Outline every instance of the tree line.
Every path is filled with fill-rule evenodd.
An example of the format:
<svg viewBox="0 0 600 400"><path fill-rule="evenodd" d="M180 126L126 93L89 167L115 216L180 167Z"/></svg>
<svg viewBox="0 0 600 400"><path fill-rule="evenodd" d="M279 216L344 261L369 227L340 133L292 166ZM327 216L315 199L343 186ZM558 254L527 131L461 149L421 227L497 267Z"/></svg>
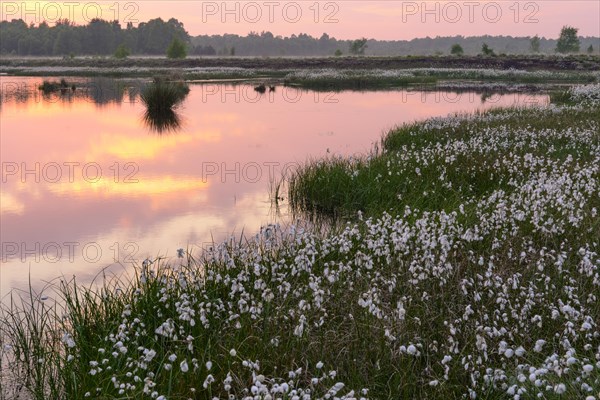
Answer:
<svg viewBox="0 0 600 400"><path fill-rule="evenodd" d="M28 25L22 20L0 21L0 53L5 54L40 56L83 55L113 55L119 47L127 49L130 54L164 55L169 45L177 38L185 42L189 42L190 38L182 23L176 19L172 18L167 21L157 18L140 24L134 27L130 22L124 27L117 21L108 21L97 19L92 20L86 25L76 25L67 20L58 21L53 27L44 22L36 26L32 24Z"/></svg>
<svg viewBox="0 0 600 400"><path fill-rule="evenodd" d="M123 27L118 21L92 20L86 25L76 25L64 19L53 26L44 23L27 25L23 20L0 21L0 54L43 56L112 55L122 58L132 55L166 55L184 58L186 54L201 56L303 56L360 55L440 55L444 54L487 55L542 53L552 54L565 47L569 52L591 52L597 54L600 47L600 37L578 37L576 28L570 28L566 40L538 37L486 36L467 37L461 36L426 38L407 40L378 40L362 38L354 40L339 40L325 33L317 38L304 33L287 37L277 36L270 32L250 32L246 37L234 34L190 36L181 22L173 18L167 21L157 18L134 26L130 23ZM578 46L573 45L573 40L578 40Z"/></svg>

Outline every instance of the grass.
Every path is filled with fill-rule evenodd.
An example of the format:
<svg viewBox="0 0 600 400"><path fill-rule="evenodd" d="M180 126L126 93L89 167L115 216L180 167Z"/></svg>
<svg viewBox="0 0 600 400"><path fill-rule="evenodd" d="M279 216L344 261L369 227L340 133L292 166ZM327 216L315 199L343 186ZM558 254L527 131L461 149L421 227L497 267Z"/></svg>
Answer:
<svg viewBox="0 0 600 400"><path fill-rule="evenodd" d="M569 130L575 127L593 129L600 124L600 114L597 107L572 109L568 112L556 113L551 109L541 110L537 108L504 110L492 110L465 118L457 116L446 119L406 124L391 131L382 139L380 148L374 149L368 157L353 159L334 157L324 160L313 160L302 167L288 182L290 204L296 212L326 216L330 218L353 218L359 210L369 216L378 216L384 211L402 211L405 205L418 207L425 210L440 210L453 211L466 198L479 198L495 190L506 189L512 175L496 166L494 161L515 151L510 142L516 141L522 128L539 132L552 129ZM508 132L503 134L506 144L496 153L468 152L458 155L451 163L441 155L436 155L435 149L472 137L474 133L501 129ZM547 154L559 160L569 156L587 159L592 156L559 135L548 135L533 146L526 142L519 151L521 155L528 151L535 155ZM552 96L554 101L562 100L574 104L568 94L562 93ZM440 180L440 172L446 178ZM406 154L411 154L412 158L406 158Z"/></svg>
<svg viewBox="0 0 600 400"><path fill-rule="evenodd" d="M285 85L292 86L297 86L309 89L316 90L338 91L351 89L354 90L360 90L376 88L401 87L405 87L411 85L418 85L433 84L438 80L433 76L416 76L410 72L374 70L370 71L360 70L304 70L289 73L284 80Z"/></svg>
<svg viewBox="0 0 600 400"><path fill-rule="evenodd" d="M189 93L190 89L185 83L166 81L162 79L156 79L153 83L142 90L140 96L141 102L145 105L146 109L144 116L144 120L151 129L160 133L177 130L181 125L181 119L175 109L181 105Z"/></svg>
<svg viewBox="0 0 600 400"><path fill-rule="evenodd" d="M45 290L48 300L29 292L23 301L5 306L2 315L3 371L10 370L34 398L162 399L267 398L386 398L536 398L557 399L596 397L600 389L600 301L597 295L600 289L600 138L597 96L600 89L571 90L569 100L575 105L532 109L500 109L480 114L434 119L401 127L383 138L381 148L364 158L352 160L338 158L311 162L289 181L290 196L300 212L325 213L346 219L323 233L301 225L287 227L265 226L255 236L232 239L197 257L185 252L175 260L146 260L128 280L105 279L99 286L84 287L73 281L58 282Z"/></svg>

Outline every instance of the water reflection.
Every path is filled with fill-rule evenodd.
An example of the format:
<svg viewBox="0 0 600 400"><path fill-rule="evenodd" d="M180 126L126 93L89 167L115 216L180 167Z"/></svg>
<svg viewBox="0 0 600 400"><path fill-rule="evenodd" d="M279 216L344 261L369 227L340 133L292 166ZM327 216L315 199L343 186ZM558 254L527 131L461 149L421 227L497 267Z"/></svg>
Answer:
<svg viewBox="0 0 600 400"><path fill-rule="evenodd" d="M127 265L160 255L172 256L178 248L189 249L196 253L208 243L242 232L251 234L278 217L283 224L287 221L285 200L279 201L282 217L272 216L270 186L288 170L310 158L318 158L330 154L346 156L367 152L386 130L400 123L462 111L467 112L495 106L522 105L547 102L547 97L514 94L490 97L484 104L477 93L448 94L429 92L392 91L321 93L278 87L276 91L260 94L254 91L254 85L192 85L184 100L175 110L185 121L177 135L149 135L147 126L140 124L147 107L140 102L140 94L149 81L69 79L77 82L77 91L45 99L37 89L43 78L2 77L2 114L0 119L2 174L0 209L1 265L0 294L4 295L11 287L27 287L30 271L33 284L61 275L93 278L106 265ZM83 90L91 84L104 90ZM30 88L25 92L14 88Z"/></svg>
<svg viewBox="0 0 600 400"><path fill-rule="evenodd" d="M135 102L141 88L144 84L144 80L122 80L103 77L89 78L80 78L64 79L66 86L61 86L59 81L55 91L51 85L56 83L56 79L50 78L43 80L39 78L25 78L18 80L5 76L1 78L2 84L0 88L0 104L13 102L19 104L26 104L31 102L58 103L72 103L82 100L100 107L113 103L120 104L126 101L126 94L128 102Z"/></svg>
<svg viewBox="0 0 600 400"><path fill-rule="evenodd" d="M143 121L150 130L159 134L176 132L180 130L182 126L182 118L180 114L173 109L166 109L158 112L147 109L144 113Z"/></svg>

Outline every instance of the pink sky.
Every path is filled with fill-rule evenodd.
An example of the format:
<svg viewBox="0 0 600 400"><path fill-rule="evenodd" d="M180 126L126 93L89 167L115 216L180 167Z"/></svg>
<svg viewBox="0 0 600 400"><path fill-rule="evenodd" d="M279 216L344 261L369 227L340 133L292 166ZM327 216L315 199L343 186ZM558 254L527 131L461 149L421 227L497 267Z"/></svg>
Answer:
<svg viewBox="0 0 600 400"><path fill-rule="evenodd" d="M350 39L365 36L369 38L394 40L428 36L481 35L543 36L556 39L562 25L571 25L579 28L579 34L583 36L600 36L600 1L555 1L551 0L529 1L349 1L281 1L277 0L239 1L89 1L64 0L55 2L47 1L3 1L1 7L1 19L22 18L28 22L55 21L58 16L82 23L97 16L111 20L141 22L158 17L165 19L174 17L181 21L191 35L234 33L244 35L251 31L270 31L276 35L288 36L292 34L307 33L313 36L319 36L325 32L339 39Z"/></svg>

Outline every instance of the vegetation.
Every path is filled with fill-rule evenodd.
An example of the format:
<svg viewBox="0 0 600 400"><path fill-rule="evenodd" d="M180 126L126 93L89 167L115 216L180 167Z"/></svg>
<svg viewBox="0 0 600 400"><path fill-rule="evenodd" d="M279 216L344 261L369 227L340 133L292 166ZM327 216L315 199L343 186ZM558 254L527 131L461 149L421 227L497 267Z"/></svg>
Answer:
<svg viewBox="0 0 600 400"><path fill-rule="evenodd" d="M464 53L463 47L458 44L453 44L455 45L452 45L450 53L453 55L458 56L462 56Z"/></svg>
<svg viewBox="0 0 600 400"><path fill-rule="evenodd" d="M560 36L556 45L556 52L563 53L576 53L580 51L580 47L581 43L577 35L579 29L572 27L568 26L564 26L561 31Z"/></svg>
<svg viewBox="0 0 600 400"><path fill-rule="evenodd" d="M115 58L120 59L124 59L128 57L131 53L128 47L123 43L124 44L119 45L115 51L115 55L114 53Z"/></svg>
<svg viewBox="0 0 600 400"><path fill-rule="evenodd" d="M349 53L353 55L364 55L367 48L368 47L366 37L365 38L355 40L350 44L349 49Z"/></svg>
<svg viewBox="0 0 600 400"><path fill-rule="evenodd" d="M63 77L59 82L55 82L44 80L42 84L37 88L45 94L53 93L56 92L61 91L63 92L68 90L75 91L76 89L76 85L67 83L67 82Z"/></svg>
<svg viewBox="0 0 600 400"><path fill-rule="evenodd" d="M21 19L0 22L0 55L42 56L97 55L113 56L119 45L124 43L135 55L164 55L173 38L178 37L184 41L189 49L189 54L204 56L229 56L233 47L237 56L329 56L339 49L350 49L356 41L352 40L339 40L325 33L317 38L303 33L287 37L277 36L270 32L251 32L245 36L230 34L189 36L182 23L175 19L163 20L158 18L140 23L137 27L130 24L123 26L117 22L94 19L86 25L79 26L67 21L59 21L54 27L44 23L29 25ZM432 55L445 52L454 44L459 44L464 49L464 54L475 55L481 51L481 43L485 42L499 53L514 54L527 54L532 52L530 37L496 36L486 36L469 37L457 36L450 37L420 38L409 40L370 40L363 54L376 56L393 55ZM554 53L558 40L541 37L539 41L539 52L549 54ZM582 49L598 43L599 37L580 37Z"/></svg>
<svg viewBox="0 0 600 400"><path fill-rule="evenodd" d="M168 58L173 59L184 59L187 55L187 51L185 43L176 36L172 41L168 48L166 53Z"/></svg>
<svg viewBox="0 0 600 400"><path fill-rule="evenodd" d="M286 75L284 79L285 85L292 86L298 86L315 90L335 91L349 89L357 90L373 88L394 87L421 84L430 84L435 83L436 77L423 74L416 74L411 71L375 70L328 70L309 70L292 72Z"/></svg>
<svg viewBox="0 0 600 400"><path fill-rule="evenodd" d="M176 110L186 98L190 90L188 86L181 82L176 82L170 81L164 78L156 78L154 82L142 90L140 96L141 101L146 107L146 111L144 115L144 120L151 129L159 133L175 131L181 127L181 119Z"/></svg>
<svg viewBox="0 0 600 400"><path fill-rule="evenodd" d="M481 51L484 56L495 56L495 52L489 47L487 43L483 43Z"/></svg>
<svg viewBox="0 0 600 400"><path fill-rule="evenodd" d="M540 38L537 34L530 39L530 49L532 53L538 53L540 52L540 48L541 42Z"/></svg>
<svg viewBox="0 0 600 400"><path fill-rule="evenodd" d="M382 70L378 69L364 70L325 69L301 70L288 73L284 78L284 84L292 86L298 86L318 90L333 91L351 89L355 90L416 85L423 85L422 88L436 88L432 85L440 80L481 80L497 82L509 82L514 85L519 83L540 84L576 82L596 82L599 77L597 73L563 72L510 70L478 69L429 68L421 68L417 69L393 70Z"/></svg>
<svg viewBox="0 0 600 400"><path fill-rule="evenodd" d="M600 338L596 331L600 319L599 198L600 189L600 85L573 88L567 93L572 105L530 109L500 109L484 113L437 118L397 128L382 140L382 149L361 160L330 159L309 164L289 184L295 205L318 204L318 211L341 210L349 222L321 232L296 226L285 229L269 224L252 237L219 244L197 259L182 249L176 260L145 260L131 279L108 279L99 287L82 287L74 281L61 281L39 293L29 292L4 307L2 314L2 364L22 386L3 386L3 390L27 391L36 399L82 398L201 399L226 398L374 398L588 398L600 391Z"/></svg>
<svg viewBox="0 0 600 400"><path fill-rule="evenodd" d="M135 28L130 22L125 29L116 21L107 21L99 19L93 19L86 25L80 26L66 20L58 21L53 27L44 22L37 25L27 25L22 19L0 22L0 32L2 36L0 43L0 53L5 54L28 55L67 55L71 54L86 55L114 55L117 48L122 44L136 54L149 54L154 55L165 54L167 47L175 36L189 42L189 35L185 30L182 23L172 17L167 21L157 18L146 22L142 22Z"/></svg>
<svg viewBox="0 0 600 400"><path fill-rule="evenodd" d="M368 157L355 159L335 158L309 163L290 179L289 186L289 197L293 210L311 215L319 215L331 218L351 218L359 211L368 216L378 216L385 212L401 212L405 205L431 211L443 209L450 212L467 197L484 196L497 189L509 190L503 185L511 180L508 176L498 180L498 172L493 162L504 153L489 154L485 157L476 153L467 153L449 165L444 157L427 160L427 166L416 154L414 160L405 160L405 153L412 149L432 149L436 146L445 146L470 137L470 133L489 131L521 132L523 125L536 132L554 129L561 131L573 126L581 126L583 120L590 128L600 122L599 106L556 112L551 108L543 109L493 110L466 118L458 116L451 118L403 125L386 135L381 144L381 150L377 149ZM548 137L549 142L539 146L540 154L553 147L565 158L570 152L560 153L565 149ZM449 187L446 179L438 179L442 169L444 176L452 182ZM561 95L562 101L573 98L569 93ZM471 174L464 170L468 164L474 166ZM511 153L514 149L509 146L502 150ZM600 86L595 84L596 90L600 92Z"/></svg>

